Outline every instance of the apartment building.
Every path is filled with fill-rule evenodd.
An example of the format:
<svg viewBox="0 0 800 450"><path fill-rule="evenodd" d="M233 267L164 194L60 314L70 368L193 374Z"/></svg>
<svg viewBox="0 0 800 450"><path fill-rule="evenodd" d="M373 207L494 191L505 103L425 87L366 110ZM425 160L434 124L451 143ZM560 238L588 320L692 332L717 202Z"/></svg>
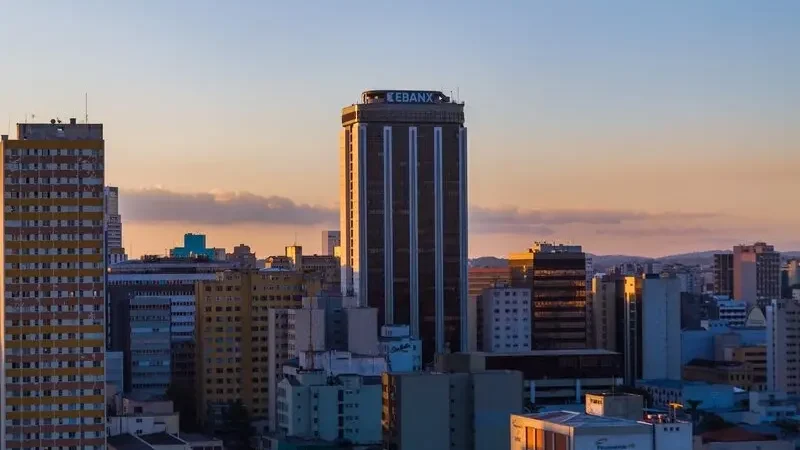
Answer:
<svg viewBox="0 0 800 450"><path fill-rule="evenodd" d="M258 270L227 271L218 273L215 280L198 281L196 285L197 301L196 317L197 325L196 367L197 371L196 396L198 417L211 422L217 422L231 403L241 401L253 419L266 419L269 415L270 396L274 395L269 386L269 339L270 309L300 308L304 295L318 295L320 287L319 281L305 279L302 272L262 269Z"/></svg>
<svg viewBox="0 0 800 450"><path fill-rule="evenodd" d="M104 309L105 281L104 184L105 144L102 124L79 123L71 118L67 124L53 119L50 123L17 124L17 140L0 135L0 147L4 160L4 291L0 325L4 358L0 391L0 432L2 449L80 448L84 450L105 448L105 376Z"/></svg>

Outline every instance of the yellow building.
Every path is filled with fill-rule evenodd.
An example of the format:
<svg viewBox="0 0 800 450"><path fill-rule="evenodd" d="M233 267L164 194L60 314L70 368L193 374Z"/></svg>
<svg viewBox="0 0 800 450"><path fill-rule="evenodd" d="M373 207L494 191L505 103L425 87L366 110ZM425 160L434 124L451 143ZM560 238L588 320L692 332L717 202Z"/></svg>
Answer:
<svg viewBox="0 0 800 450"><path fill-rule="evenodd" d="M301 272L272 269L219 272L215 281L201 281L196 284L196 399L199 417L203 420L218 420L228 405L240 400L247 409L253 419L268 417L269 397L275 394L268 382L268 359L270 350L268 344L268 310L272 308L301 308L303 296L314 296L320 292L320 283L314 279L308 281Z"/></svg>
<svg viewBox="0 0 800 450"><path fill-rule="evenodd" d="M4 299L0 323L4 356L0 432L5 448L28 449L60 448L105 449L104 306L104 151L103 128L101 124L78 124L74 118L69 123L17 124L17 140L0 137L0 146L4 159Z"/></svg>

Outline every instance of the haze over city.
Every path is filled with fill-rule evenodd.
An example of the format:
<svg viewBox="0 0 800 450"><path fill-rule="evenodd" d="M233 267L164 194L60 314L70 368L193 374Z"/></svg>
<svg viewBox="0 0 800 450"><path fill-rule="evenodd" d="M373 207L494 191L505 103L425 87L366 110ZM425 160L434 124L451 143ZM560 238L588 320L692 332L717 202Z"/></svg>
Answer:
<svg viewBox="0 0 800 450"><path fill-rule="evenodd" d="M155 3L146 9L139 3L89 1L52 3L2 2L0 25L4 62L0 77L0 121L19 122L84 116L84 93L88 93L88 119L105 124L107 183L119 186L126 247L132 257L176 246L186 230L208 234L210 245L231 248L244 237L260 256L275 254L294 240L316 251L320 229L338 227L340 111L366 89L404 88L441 90L465 102L469 143L470 256L503 255L526 248L534 240L572 241L597 254L622 253L648 256L731 247L739 243L765 239L781 250L799 250L800 213L795 207L800 167L800 85L798 3L787 1L755 5L744 2L585 3L501 2L490 10L481 2L359 2L314 4L250 2ZM31 23L48 23L49 33L31 32Z"/></svg>

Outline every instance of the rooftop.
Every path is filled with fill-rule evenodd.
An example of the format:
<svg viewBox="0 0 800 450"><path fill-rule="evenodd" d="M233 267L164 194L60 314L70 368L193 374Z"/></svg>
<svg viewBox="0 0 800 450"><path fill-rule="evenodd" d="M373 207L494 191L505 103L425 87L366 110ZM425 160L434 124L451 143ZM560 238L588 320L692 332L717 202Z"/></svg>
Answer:
<svg viewBox="0 0 800 450"><path fill-rule="evenodd" d="M479 356L494 357L499 357L512 356L516 357L525 356L579 356L618 355L618 353L604 349L562 349L558 350L534 350L526 352L495 353L485 352L475 352L461 353L457 352L453 354L467 354Z"/></svg>
<svg viewBox="0 0 800 450"><path fill-rule="evenodd" d="M162 433L157 433L138 436L143 440L152 445L180 445L186 443L182 440L165 432L160 432Z"/></svg>
<svg viewBox="0 0 800 450"><path fill-rule="evenodd" d="M110 436L107 439L108 446L118 450L152 450L152 447L131 434L120 434L122 435Z"/></svg>
<svg viewBox="0 0 800 450"><path fill-rule="evenodd" d="M180 433L179 438L188 443L193 443L213 441L221 441L218 439L213 437L195 433Z"/></svg>
<svg viewBox="0 0 800 450"><path fill-rule="evenodd" d="M596 428L619 427L627 427L641 425L640 423L635 421L611 417L599 416L577 412L567 411L554 411L541 413L518 415L514 415L548 422L567 426L575 428Z"/></svg>
<svg viewBox="0 0 800 450"><path fill-rule="evenodd" d="M657 387L669 389L681 389L685 387L711 387L729 389L733 390L733 386L722 384L715 384L702 381L685 381L679 380L657 379L649 379L645 380L637 380L636 382L637 386L642 385L653 387Z"/></svg>

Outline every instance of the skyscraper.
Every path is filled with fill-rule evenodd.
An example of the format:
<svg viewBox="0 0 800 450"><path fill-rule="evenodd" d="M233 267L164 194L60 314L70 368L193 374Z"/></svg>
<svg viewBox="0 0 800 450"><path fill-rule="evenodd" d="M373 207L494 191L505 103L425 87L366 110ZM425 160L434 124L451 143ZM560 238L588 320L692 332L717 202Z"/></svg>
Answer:
<svg viewBox="0 0 800 450"><path fill-rule="evenodd" d="M509 264L512 287L531 289L532 297L531 320L533 327L533 335L532 348L540 350L586 348L587 340L585 254L580 246L537 242L528 251L509 255Z"/></svg>
<svg viewBox="0 0 800 450"><path fill-rule="evenodd" d="M796 300L780 299L774 299L766 306L767 338L767 362L766 366L767 386L768 391L782 391L794 396L800 394L800 363L797 358L798 350L800 350L800 305Z"/></svg>
<svg viewBox="0 0 800 450"><path fill-rule="evenodd" d="M424 362L430 361L433 351L468 350L467 316L467 131L464 125L464 106L439 92L393 91L367 91L362 93L360 102L343 108L340 141L341 182L342 290L344 295L356 295L362 304L378 308L380 324L409 324L413 335L423 339Z"/></svg>
<svg viewBox="0 0 800 450"><path fill-rule="evenodd" d="M4 357L2 391L1 448L32 449L55 448L105 449L104 316L104 141L102 124L78 124L74 118L69 123L17 124L17 140L2 136L0 143L5 162L4 203L5 260L2 345Z"/></svg>

